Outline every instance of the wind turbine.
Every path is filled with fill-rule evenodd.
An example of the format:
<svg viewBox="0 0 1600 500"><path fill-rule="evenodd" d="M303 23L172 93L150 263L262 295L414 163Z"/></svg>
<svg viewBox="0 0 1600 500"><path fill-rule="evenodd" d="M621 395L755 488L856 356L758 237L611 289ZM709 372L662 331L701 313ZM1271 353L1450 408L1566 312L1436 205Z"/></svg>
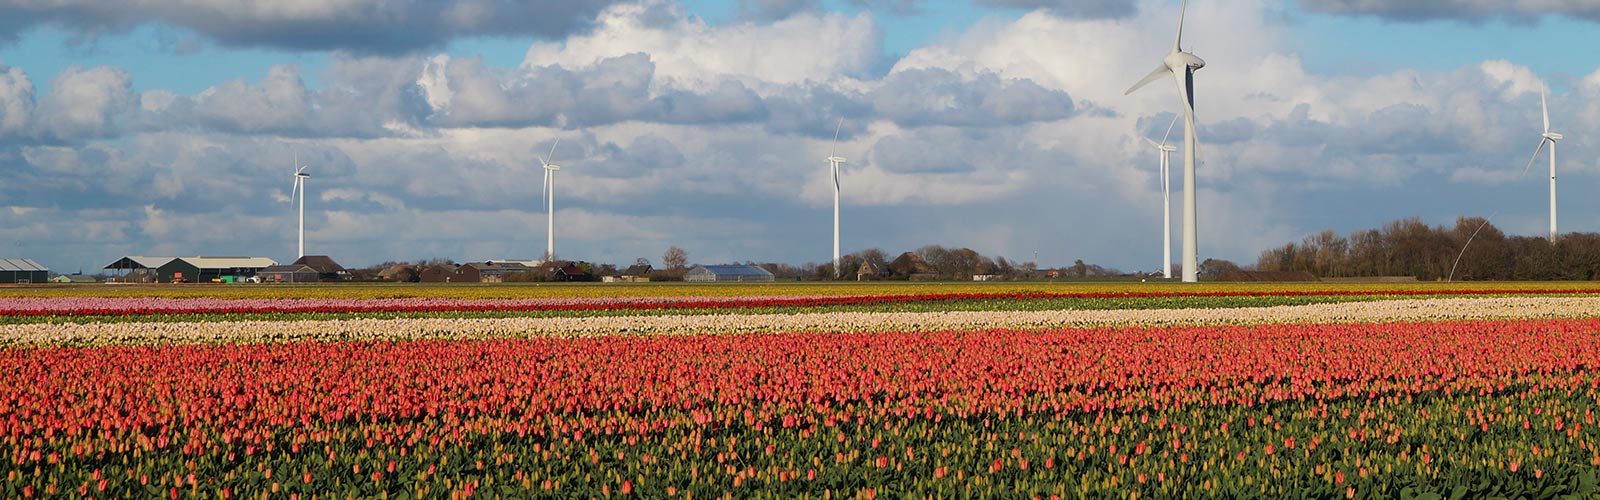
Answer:
<svg viewBox="0 0 1600 500"><path fill-rule="evenodd" d="M544 185L542 194L547 204L547 250L543 260L553 260L555 255L554 250L554 173L560 170L560 166L553 163L553 155L561 139L557 139L547 156L540 158L544 171Z"/></svg>
<svg viewBox="0 0 1600 500"><path fill-rule="evenodd" d="M1182 268L1183 282L1197 282L1198 278L1195 167L1198 144L1195 126L1194 99L1194 73L1205 66L1205 62L1194 54L1181 50L1181 42L1186 4L1185 0L1181 8L1177 31L1172 50L1154 71L1127 90L1125 96L1169 74L1175 78L1180 96L1185 105L1184 184L1184 199Z"/></svg>
<svg viewBox="0 0 1600 500"><path fill-rule="evenodd" d="M1157 149L1160 155L1160 174L1163 199L1163 277L1168 279L1172 278L1171 258L1170 201L1170 153L1176 151L1176 147L1167 145L1167 141L1170 136L1170 132L1177 122L1179 117L1175 116L1159 144L1147 137L1143 138Z"/></svg>
<svg viewBox="0 0 1600 500"><path fill-rule="evenodd" d="M1550 151L1550 217L1549 240L1553 244L1558 237L1557 222L1556 187L1556 143L1564 138L1562 134L1551 132L1550 127L1550 121L1544 88L1541 85L1541 103L1543 114L1544 132L1539 144L1525 170L1523 176L1527 175L1543 148L1548 142Z"/></svg>
<svg viewBox="0 0 1600 500"><path fill-rule="evenodd" d="M291 203L295 200L297 194L299 198L298 221L298 256L303 258L305 254L304 221L305 197L306 191L304 186L306 179L310 179L310 175L304 172L308 165L299 165L297 151L294 156L294 163L293 172L294 182L291 194Z"/></svg>
<svg viewBox="0 0 1600 500"><path fill-rule="evenodd" d="M833 262L834 278L838 279L841 275L840 234L840 165L846 162L846 159L837 155L837 142L843 121L842 117L837 126L832 149L826 159L831 166L833 181Z"/></svg>

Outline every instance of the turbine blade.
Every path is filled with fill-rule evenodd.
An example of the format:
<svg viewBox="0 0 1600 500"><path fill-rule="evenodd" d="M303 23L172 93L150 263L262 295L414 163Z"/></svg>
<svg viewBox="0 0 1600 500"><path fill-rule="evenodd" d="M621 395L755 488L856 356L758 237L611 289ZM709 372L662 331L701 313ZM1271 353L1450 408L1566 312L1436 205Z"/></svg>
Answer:
<svg viewBox="0 0 1600 500"><path fill-rule="evenodd" d="M1168 74L1172 71L1165 65L1160 65L1143 79L1128 89L1125 93L1126 96L1136 91L1154 81L1155 81Z"/></svg>
<svg viewBox="0 0 1600 500"><path fill-rule="evenodd" d="M559 137L554 143L549 153L543 161L547 166L551 162L553 162L553 155L556 148L559 144L560 140Z"/></svg>
<svg viewBox="0 0 1600 500"><path fill-rule="evenodd" d="M836 132L833 141L832 147L830 153L830 158L836 156L838 139L841 131L844 118L841 118L838 123L836 127Z"/></svg>
<svg viewBox="0 0 1600 500"><path fill-rule="evenodd" d="M1159 149L1162 145L1147 137L1142 137L1145 141L1154 146L1159 150Z"/></svg>
<svg viewBox="0 0 1600 500"><path fill-rule="evenodd" d="M550 170L546 169L544 172L544 183L541 192L541 205L547 206L550 194L551 174Z"/></svg>
<svg viewBox="0 0 1600 500"><path fill-rule="evenodd" d="M839 169L837 163L833 163L833 178L835 186L835 191L838 192L841 190Z"/></svg>
<svg viewBox="0 0 1600 500"><path fill-rule="evenodd" d="M1175 115L1164 135L1160 145L1164 147L1167 141L1170 136L1170 133L1180 117L1180 115Z"/></svg>
<svg viewBox="0 0 1600 500"><path fill-rule="evenodd" d="M1550 133L1550 121L1546 97L1546 92L1543 86L1541 86L1541 102L1543 117L1544 133Z"/></svg>
<svg viewBox="0 0 1600 500"><path fill-rule="evenodd" d="M1180 10L1180 18L1179 20L1173 48L1173 52L1181 52L1181 41L1183 30L1183 26L1186 13L1186 0L1184 0L1181 5Z"/></svg>
<svg viewBox="0 0 1600 500"><path fill-rule="evenodd" d="M1542 138L1538 146L1530 159L1530 161L1525 168L1523 175L1524 178L1531 170L1531 166L1537 160L1539 155L1542 151L1544 145L1551 141L1547 138Z"/></svg>
<svg viewBox="0 0 1600 500"><path fill-rule="evenodd" d="M301 186L301 180L297 177L294 181L292 190L291 191L291 196L289 201L292 203L295 200L295 196L299 193Z"/></svg>

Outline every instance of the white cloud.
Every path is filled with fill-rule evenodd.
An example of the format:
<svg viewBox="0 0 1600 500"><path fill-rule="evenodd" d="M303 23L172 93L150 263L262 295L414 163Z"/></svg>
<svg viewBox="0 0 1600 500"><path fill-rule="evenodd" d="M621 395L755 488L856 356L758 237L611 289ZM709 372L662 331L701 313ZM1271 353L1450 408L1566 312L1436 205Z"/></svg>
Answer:
<svg viewBox="0 0 1600 500"><path fill-rule="evenodd" d="M660 75L676 85L704 87L724 78L734 78L749 86L800 84L809 81L829 81L865 75L880 53L882 33L869 13L852 16L837 13L821 14L805 13L768 24L741 22L715 27L684 13L681 6L661 0L644 0L639 3L615 5L602 12L592 33L567 38L563 42L535 43L528 51L522 67L526 70L544 66L558 65L569 68L587 68L607 59L637 53L649 54Z"/></svg>

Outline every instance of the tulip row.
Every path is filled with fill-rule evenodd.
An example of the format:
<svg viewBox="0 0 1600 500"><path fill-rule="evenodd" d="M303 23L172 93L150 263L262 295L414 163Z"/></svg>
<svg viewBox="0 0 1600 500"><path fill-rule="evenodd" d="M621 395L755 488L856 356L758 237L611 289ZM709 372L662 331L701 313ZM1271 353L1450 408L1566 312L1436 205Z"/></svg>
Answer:
<svg viewBox="0 0 1600 500"><path fill-rule="evenodd" d="M466 313L593 313L650 311L787 310L829 308L922 308L926 310L977 309L1019 310L1184 307L1217 307L1373 300L1414 297L1550 296L1588 296L1600 294L1600 290L1507 290L1437 289L1376 291L1338 290L1144 292L1135 291L1107 292L933 293L881 295L696 297L638 297L474 300L435 298L372 299L251 299L235 300L206 298L0 297L0 318L54 320L63 318L219 315L413 314Z"/></svg>
<svg viewBox="0 0 1600 500"><path fill-rule="evenodd" d="M98 308L75 307L69 298L39 309L18 309L18 314L0 314L0 325L38 323L170 322L214 322L429 318L468 319L529 317L580 317L662 315L847 313L852 312L904 312L1094 310L1119 309L1187 309L1255 307L1386 300L1393 297L1378 295L1304 296L1241 295L1221 296L1095 297L1086 298L974 297L893 301L853 297L800 300L761 298L720 299L695 305L654 299L621 299L598 303L592 300L576 303L499 303L495 301L475 301L463 304L429 299L430 306L397 305L389 301L345 301L333 304L255 304L196 299L194 305L181 300L165 299L158 305L133 303L145 301L125 299L92 299Z"/></svg>
<svg viewBox="0 0 1600 500"><path fill-rule="evenodd" d="M1471 497L1595 495L1594 467L1600 463L1593 405L1600 396L1600 320L1594 319L969 331L525 338L500 340L18 348L0 350L0 451L7 461L6 496L155 497L294 495L365 496L530 495L710 498L727 495L783 497L1122 496L1391 497L1429 492Z"/></svg>
<svg viewBox="0 0 1600 500"><path fill-rule="evenodd" d="M0 345L79 345L199 343L453 339L654 335L736 334L796 331L852 332L964 330L998 328L1041 328L1110 325L1194 325L1427 321L1492 319L1586 318L1600 316L1600 297L1497 297L1394 300L1242 308L912 312L843 312L784 314L714 314L586 317L427 318L278 321L95 323L41 323L0 325Z"/></svg>

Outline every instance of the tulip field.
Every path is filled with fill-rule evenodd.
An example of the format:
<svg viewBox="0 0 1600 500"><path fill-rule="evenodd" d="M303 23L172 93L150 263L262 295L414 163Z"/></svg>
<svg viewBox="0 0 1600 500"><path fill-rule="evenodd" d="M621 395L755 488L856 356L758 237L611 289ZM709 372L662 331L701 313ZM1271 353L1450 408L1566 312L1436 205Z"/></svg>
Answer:
<svg viewBox="0 0 1600 500"><path fill-rule="evenodd" d="M872 287L509 287L488 289L317 287L286 289L282 297L258 295L272 287L160 287L120 289L0 288L0 453L7 462L0 492L7 498L1116 498L1600 498L1600 288L1561 285L1249 286L1034 285L984 288L922 284Z"/></svg>

